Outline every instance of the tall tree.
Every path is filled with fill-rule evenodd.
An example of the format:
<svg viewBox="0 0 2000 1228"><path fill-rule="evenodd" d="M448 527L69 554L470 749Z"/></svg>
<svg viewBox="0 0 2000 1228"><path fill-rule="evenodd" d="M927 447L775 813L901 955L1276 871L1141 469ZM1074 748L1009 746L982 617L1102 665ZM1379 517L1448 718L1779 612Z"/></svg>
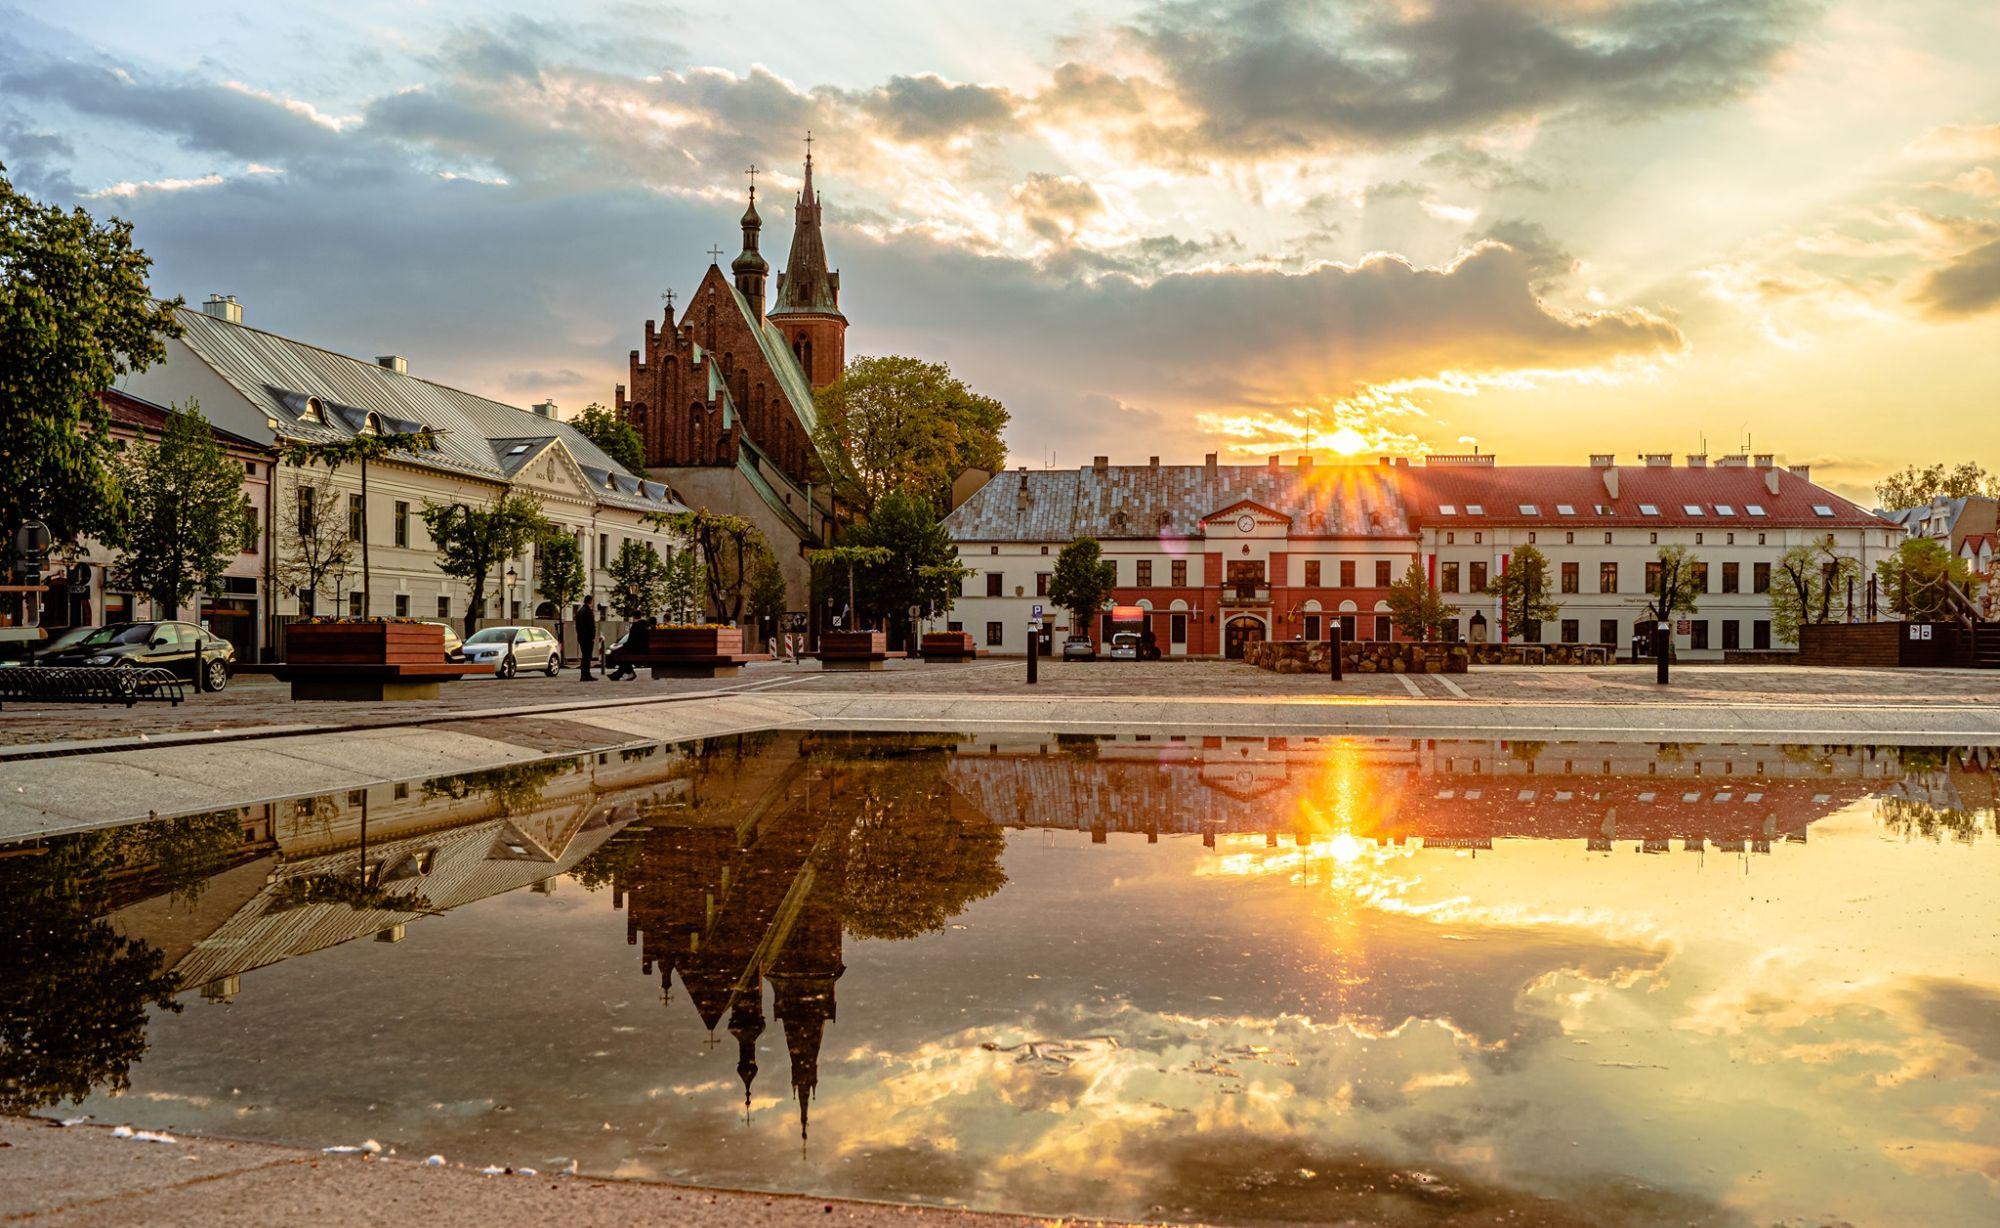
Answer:
<svg viewBox="0 0 2000 1228"><path fill-rule="evenodd" d="M1685 545L1661 546L1654 561L1648 564L1648 598L1645 608L1648 617L1656 621L1672 621L1676 614L1692 614L1698 612L1698 598L1705 589L1703 565Z"/></svg>
<svg viewBox="0 0 2000 1228"><path fill-rule="evenodd" d="M1385 598L1395 625L1405 634L1422 642L1442 638L1443 628L1460 613L1460 607L1447 603L1419 562L1413 560L1401 579L1391 585Z"/></svg>
<svg viewBox="0 0 2000 1228"><path fill-rule="evenodd" d="M541 538L535 545L536 590L540 598L553 606L558 644L562 643L562 630L567 609L583 595L587 581L581 548L573 535L558 530Z"/></svg>
<svg viewBox="0 0 2000 1228"><path fill-rule="evenodd" d="M157 443L136 440L119 459L117 469L128 512L116 543L122 548L112 570L119 586L146 592L166 618L179 618L181 606L198 591L216 591L223 572L240 552L255 545L255 529L242 488L243 469L217 442L196 401L171 410Z"/></svg>
<svg viewBox="0 0 2000 1228"><path fill-rule="evenodd" d="M1830 533L1815 543L1797 545L1784 551L1774 566L1768 597L1772 615L1772 631L1778 643L1798 643L1800 627L1835 622L1835 602L1850 580L1860 577L1860 565L1855 559L1838 553L1834 538Z"/></svg>
<svg viewBox="0 0 2000 1228"><path fill-rule="evenodd" d="M165 358L165 341L181 332L175 313L182 300L154 301L146 283L151 261L131 244L131 224L116 219L100 226L81 207L67 212L18 193L0 166L0 425L0 538L10 541L16 528L31 519L45 522L58 546L92 535L115 537L122 500L113 470L109 414L98 394L126 372L141 370Z"/></svg>
<svg viewBox="0 0 2000 1228"><path fill-rule="evenodd" d="M1875 488L1878 506L1890 510L1900 510L1929 504L1937 497L1957 498L1982 494L2000 494L2000 478L1975 462L1965 461L1949 467L1942 463L1921 467L1913 465L1885 477Z"/></svg>
<svg viewBox="0 0 2000 1228"><path fill-rule="evenodd" d="M860 627L862 606L859 595L859 576L863 569L883 565L888 561L886 551L878 547L847 544L816 549L811 552L809 561L813 569L816 599L838 595L837 584L845 583L845 606L852 630Z"/></svg>
<svg viewBox="0 0 2000 1228"><path fill-rule="evenodd" d="M1072 619L1072 634L1083 635L1089 632L1093 617L1110 599L1116 584L1116 562L1102 559L1100 544L1092 537L1081 537L1066 545L1059 554L1049 588L1049 599L1052 604L1070 612Z"/></svg>
<svg viewBox="0 0 2000 1228"><path fill-rule="evenodd" d="M635 474L644 474L645 461L643 440L636 429L615 412L598 403L591 403L570 424L620 465Z"/></svg>
<svg viewBox="0 0 2000 1228"><path fill-rule="evenodd" d="M711 512L704 508L677 513L647 514L647 521L668 527L697 552L702 561L710 612L719 620L734 625L742 624L751 572L760 551L768 552L770 548L761 531L743 517Z"/></svg>
<svg viewBox="0 0 2000 1228"><path fill-rule="evenodd" d="M1005 466L1006 449L1000 437L1010 415L998 400L972 391L944 365L901 356L856 358L833 384L814 397L818 421L814 441L832 469L835 488L842 498L869 513L883 496L900 489L920 493L942 509L952 481L966 468L997 470Z"/></svg>
<svg viewBox="0 0 2000 1228"><path fill-rule="evenodd" d="M353 562L356 544L339 512L338 499L327 476L319 472L296 471L291 497L280 501L277 518L277 540L271 543L274 573L282 588L300 599L306 617L316 616L317 597L326 590L329 580L335 589L342 587Z"/></svg>
<svg viewBox="0 0 2000 1228"><path fill-rule="evenodd" d="M427 427L411 432L385 432L369 430L344 439L311 441L297 440L286 442L280 450L288 465L299 467L315 464L324 465L330 477L342 464L355 463L359 468L361 510L358 521L364 616L372 615L372 572L369 553L368 522L368 467L369 461L435 450L435 434Z"/></svg>
<svg viewBox="0 0 2000 1228"><path fill-rule="evenodd" d="M1915 622L1945 621L1953 617L1959 605L1951 589L1955 586L1962 593L1971 580L1970 566L1943 543L1930 538L1910 538L1899 545L1894 555L1878 564L1877 569L1882 595L1888 611L1901 620Z"/></svg>
<svg viewBox="0 0 2000 1228"><path fill-rule="evenodd" d="M476 629L483 610L488 575L508 559L518 556L532 543L554 532L538 500L524 493L503 490L485 507L425 502L420 512L439 555L437 567L445 574L465 581L472 587L464 621L464 634L469 637Z"/></svg>
<svg viewBox="0 0 2000 1228"><path fill-rule="evenodd" d="M787 585L775 554L768 548L759 553L752 565L748 581L747 613L759 623L760 629L767 633L775 632L777 621L787 608Z"/></svg>
<svg viewBox="0 0 2000 1228"><path fill-rule="evenodd" d="M662 615L666 624L684 626L701 624L707 591L705 574L701 557L691 549L673 552L667 560L661 592Z"/></svg>
<svg viewBox="0 0 2000 1228"><path fill-rule="evenodd" d="M920 620L950 610L964 576L975 573L958 562L957 549L928 498L895 490L878 501L870 517L850 530L848 542L857 547L877 551L880 560L860 569L860 600L883 619L882 625L903 628L905 647L914 647L915 628L908 613L914 606Z"/></svg>
<svg viewBox="0 0 2000 1228"><path fill-rule="evenodd" d="M1501 598L1503 605L1503 625L1510 636L1530 642L1539 642L1541 623L1558 617L1561 605L1551 597L1552 585L1549 565L1545 555L1532 545L1521 545L1513 551L1507 569L1490 580L1487 587L1488 594Z"/></svg>
<svg viewBox="0 0 2000 1228"><path fill-rule="evenodd" d="M610 579L609 604L620 617L629 620L656 615L664 603L669 575L668 566L651 545L627 539L607 568Z"/></svg>

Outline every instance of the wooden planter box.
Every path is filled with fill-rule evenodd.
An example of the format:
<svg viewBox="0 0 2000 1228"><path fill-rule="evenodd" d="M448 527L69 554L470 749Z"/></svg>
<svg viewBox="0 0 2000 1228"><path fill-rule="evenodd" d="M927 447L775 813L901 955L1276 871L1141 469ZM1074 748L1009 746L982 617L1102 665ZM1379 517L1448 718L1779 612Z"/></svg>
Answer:
<svg viewBox="0 0 2000 1228"><path fill-rule="evenodd" d="M443 627L424 623L332 623L295 623L286 629L286 663L300 665L441 665L445 660Z"/></svg>
<svg viewBox="0 0 2000 1228"><path fill-rule="evenodd" d="M639 653L649 657L672 657L709 658L740 655L743 651L741 628L731 627L656 627L645 630L643 644L634 646Z"/></svg>
<svg viewBox="0 0 2000 1228"><path fill-rule="evenodd" d="M828 630L821 633L821 656L857 657L886 654L886 633L881 631L839 630Z"/></svg>
<svg viewBox="0 0 2000 1228"><path fill-rule="evenodd" d="M919 653L926 660L969 660L976 657L977 651L971 633L960 631L928 632L920 636Z"/></svg>

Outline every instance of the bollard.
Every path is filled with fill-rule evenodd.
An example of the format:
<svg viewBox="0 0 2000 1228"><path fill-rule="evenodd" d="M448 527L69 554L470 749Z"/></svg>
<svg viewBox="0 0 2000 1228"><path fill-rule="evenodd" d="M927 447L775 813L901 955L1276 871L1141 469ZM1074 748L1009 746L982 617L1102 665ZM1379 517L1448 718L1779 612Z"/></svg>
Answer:
<svg viewBox="0 0 2000 1228"><path fill-rule="evenodd" d="M1341 653L1341 633L1339 624L1336 620L1329 634L1329 653L1330 683L1337 683L1343 680Z"/></svg>
<svg viewBox="0 0 2000 1228"><path fill-rule="evenodd" d="M1653 647L1656 660L1656 684L1661 685L1669 685L1671 642L1670 634L1671 624L1666 621L1661 621L1656 624L1653 636Z"/></svg>
<svg viewBox="0 0 2000 1228"><path fill-rule="evenodd" d="M1027 643L1027 674L1026 681L1028 685L1037 685L1038 652L1038 636L1032 628Z"/></svg>

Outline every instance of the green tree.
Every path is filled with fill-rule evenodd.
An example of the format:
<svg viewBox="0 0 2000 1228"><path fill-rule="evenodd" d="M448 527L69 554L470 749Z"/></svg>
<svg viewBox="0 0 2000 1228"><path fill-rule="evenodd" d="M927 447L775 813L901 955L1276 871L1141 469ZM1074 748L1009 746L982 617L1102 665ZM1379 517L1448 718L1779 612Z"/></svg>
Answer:
<svg viewBox="0 0 2000 1228"><path fill-rule="evenodd" d="M435 435L428 427L409 432L385 432L373 428L344 439L286 442L280 452L290 466L298 468L316 464L324 466L329 477L342 465L352 463L359 466L361 511L358 521L364 615L372 615L372 574L369 552L368 523L368 467L369 461L435 450Z"/></svg>
<svg viewBox="0 0 2000 1228"><path fill-rule="evenodd" d="M870 514L878 501L896 489L917 492L942 509L952 481L967 467L997 471L1005 465L1006 450L1000 436L1010 417L1000 401L972 391L944 365L901 356L856 358L833 384L815 396L815 443L831 468L835 488L842 498Z"/></svg>
<svg viewBox="0 0 2000 1228"><path fill-rule="evenodd" d="M613 460L636 475L643 475L645 468L644 443L637 430L628 422L600 403L591 403L570 424Z"/></svg>
<svg viewBox="0 0 2000 1228"><path fill-rule="evenodd" d="M929 500L903 491L892 492L879 500L868 520L851 528L848 541L857 548L876 551L878 560L860 568L860 600L881 617L881 625L904 628L904 647L914 647L915 629L908 612L914 606L921 620L950 610L963 578L975 573L958 562L957 549Z"/></svg>
<svg viewBox="0 0 2000 1228"><path fill-rule="evenodd" d="M272 545L274 575L283 589L299 597L305 616L315 616L318 595L331 585L336 591L343 586L354 557L356 545L339 513L338 499L326 474L298 471L293 483L291 497L280 501L277 518L277 540Z"/></svg>
<svg viewBox="0 0 2000 1228"><path fill-rule="evenodd" d="M1920 468L1913 465L1886 477L1875 486L1878 506L1892 511L1927 505L1938 497L1952 498L2000 493L2000 479L1975 462L1966 461L1950 467L1940 463Z"/></svg>
<svg viewBox="0 0 2000 1228"><path fill-rule="evenodd" d="M1861 574L1858 561L1838 553L1833 536L1829 534L1815 543L1796 545L1783 552L1775 565L1768 594L1772 617L1772 631L1777 642L1797 644L1801 626L1833 623L1835 596L1845 592L1848 582Z"/></svg>
<svg viewBox="0 0 2000 1228"><path fill-rule="evenodd" d="M1911 538L1901 543L1892 557L1879 563L1877 569L1882 597L1889 612L1901 620L1915 622L1945 621L1954 617L1959 605L1950 588L1956 586L1962 593L1972 578L1967 562L1953 554L1947 545L1929 538Z"/></svg>
<svg viewBox="0 0 2000 1228"><path fill-rule="evenodd" d="M1557 618L1561 605L1551 597L1552 585L1549 565L1545 556L1534 545L1521 545L1514 550L1507 569L1489 581L1486 592L1501 599L1503 625L1510 636L1529 642L1540 642L1540 623Z"/></svg>
<svg viewBox="0 0 2000 1228"><path fill-rule="evenodd" d="M442 573L465 581L472 587L464 622L464 635L471 636L483 611L488 575L507 560L523 553L528 546L554 532L538 501L525 493L502 491L486 507L425 502L420 513L439 556L437 566Z"/></svg>
<svg viewBox="0 0 2000 1228"><path fill-rule="evenodd" d="M558 643L562 641L562 629L567 609L583 595L587 581L581 548L572 534L558 530L544 537L536 543L536 587L539 597L553 607Z"/></svg>
<svg viewBox="0 0 2000 1228"><path fill-rule="evenodd" d="M122 502L114 471L109 412L98 395L125 372L143 370L165 357L165 340L181 333L175 313L182 300L154 301L146 280L151 261L131 244L131 224L117 219L99 226L81 207L66 212L18 193L0 165L0 425L0 539L11 541L15 529L29 519L44 522L59 546L93 534L109 540L116 536Z"/></svg>
<svg viewBox="0 0 2000 1228"><path fill-rule="evenodd" d="M703 622L702 611L706 594L706 580L701 557L689 549L673 553L666 561L666 569L662 589L662 615L667 625L694 625Z"/></svg>
<svg viewBox="0 0 2000 1228"><path fill-rule="evenodd" d="M118 585L147 593L164 617L179 618L181 606L199 590L216 591L223 572L240 552L255 545L254 521L246 513L247 501L242 489L243 469L217 442L196 401L171 410L157 444L136 440L118 460L117 469L128 511L116 543L122 548L112 570Z"/></svg>
<svg viewBox="0 0 2000 1228"><path fill-rule="evenodd" d="M1113 561L1102 559L1100 544L1092 537L1081 537L1066 545L1059 554L1049 589L1050 604L1068 611L1072 617L1072 634L1088 634L1094 615L1110 600L1116 584L1116 567Z"/></svg>
<svg viewBox="0 0 2000 1228"><path fill-rule="evenodd" d="M816 549L811 552L810 561L814 574L815 598L838 595L836 585L844 581L846 606L852 629L860 627L863 607L860 603L858 578L862 569L884 565L888 562L886 551L878 547L850 544Z"/></svg>
<svg viewBox="0 0 2000 1228"><path fill-rule="evenodd" d="M1676 544L1660 548L1653 563L1649 565L1648 587L1649 593L1645 606L1647 617L1655 621L1672 621L1676 614L1693 614L1698 612L1698 597L1705 590L1701 580L1701 563L1685 546Z"/></svg>
<svg viewBox="0 0 2000 1228"><path fill-rule="evenodd" d="M787 609L787 585L776 556L771 550L767 549L758 554L752 566L748 583L747 613L763 627L773 630L778 619Z"/></svg>
<svg viewBox="0 0 2000 1228"><path fill-rule="evenodd" d="M1394 623L1403 633L1417 640L1428 641L1442 638L1444 627L1459 614L1460 608L1445 601L1441 594L1419 562L1413 560L1402 578L1391 585L1385 597Z"/></svg>
<svg viewBox="0 0 2000 1228"><path fill-rule="evenodd" d="M675 513L648 514L647 521L668 527L700 555L710 611L720 621L735 625L742 624L751 572L760 552L768 553L770 548L761 531L743 517L711 512L704 508Z"/></svg>
<svg viewBox="0 0 2000 1228"><path fill-rule="evenodd" d="M651 545L627 539L607 569L611 581L609 603L620 617L629 620L656 615L665 601L669 566Z"/></svg>

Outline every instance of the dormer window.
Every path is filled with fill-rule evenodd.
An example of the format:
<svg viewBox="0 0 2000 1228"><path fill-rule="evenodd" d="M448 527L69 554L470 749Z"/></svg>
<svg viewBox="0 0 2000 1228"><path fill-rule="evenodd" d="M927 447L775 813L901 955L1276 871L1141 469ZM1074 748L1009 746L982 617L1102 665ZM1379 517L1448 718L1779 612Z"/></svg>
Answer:
<svg viewBox="0 0 2000 1228"><path fill-rule="evenodd" d="M381 433L380 420L378 415L372 411L366 414L358 433L375 435Z"/></svg>
<svg viewBox="0 0 2000 1228"><path fill-rule="evenodd" d="M299 414L300 420L320 424L325 422L324 408L318 397L308 397Z"/></svg>

